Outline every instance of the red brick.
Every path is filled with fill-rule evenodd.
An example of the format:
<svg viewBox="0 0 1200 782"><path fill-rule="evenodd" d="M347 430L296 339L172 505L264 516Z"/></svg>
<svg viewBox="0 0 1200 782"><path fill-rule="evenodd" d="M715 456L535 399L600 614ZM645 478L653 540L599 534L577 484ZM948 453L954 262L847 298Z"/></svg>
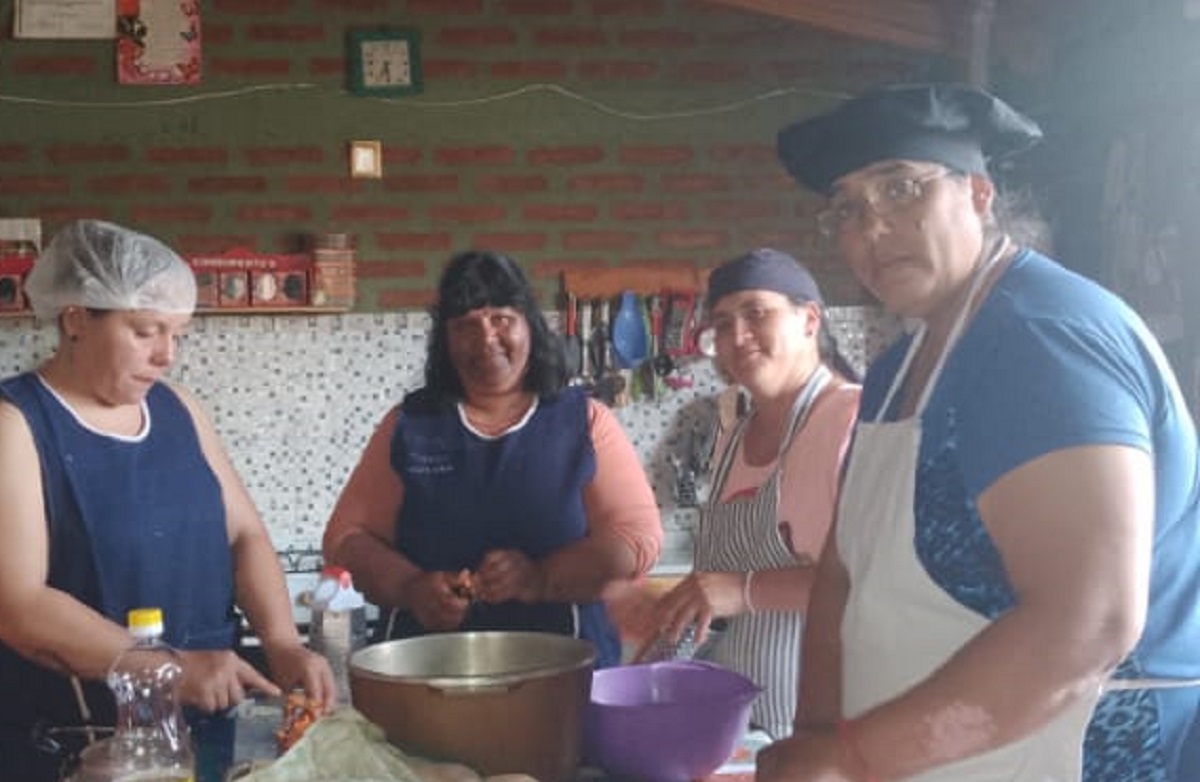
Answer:
<svg viewBox="0 0 1200 782"><path fill-rule="evenodd" d="M375 242L376 246L384 250L411 250L444 251L450 250L453 244L453 237L447 233L433 232L435 233L376 233Z"/></svg>
<svg viewBox="0 0 1200 782"><path fill-rule="evenodd" d="M515 159L515 153L512 147L496 145L492 146L445 147L434 150L434 159L439 165L456 166L507 165L513 163Z"/></svg>
<svg viewBox="0 0 1200 782"><path fill-rule="evenodd" d="M690 211L686 203L675 202L670 203L626 203L613 205L611 212L613 219L625 221L655 220L660 221L675 221L689 219Z"/></svg>
<svg viewBox="0 0 1200 782"><path fill-rule="evenodd" d="M273 42L306 42L323 41L325 37L325 26L317 24L256 24L248 27L246 35L250 41Z"/></svg>
<svg viewBox="0 0 1200 782"><path fill-rule="evenodd" d="M15 176L0 176L0 194L29 196L40 195L67 195L70 191L70 178L63 176L50 176L19 175Z"/></svg>
<svg viewBox="0 0 1200 782"><path fill-rule="evenodd" d="M437 37L437 43L442 46L467 48L511 46L516 44L518 40L517 34L512 28L494 26L492 27L448 27L441 30Z"/></svg>
<svg viewBox="0 0 1200 782"><path fill-rule="evenodd" d="M707 219L718 221L725 220L766 219L779 217L781 210L779 201L755 201L742 199L734 201L719 201L706 204L704 211Z"/></svg>
<svg viewBox="0 0 1200 782"><path fill-rule="evenodd" d="M339 57L313 57L308 62L308 71L311 75L318 76L343 76L346 72L345 68L346 64L344 59Z"/></svg>
<svg viewBox="0 0 1200 782"><path fill-rule="evenodd" d="M697 265L696 261L691 258L656 256L634 256L622 259L622 265L642 268L651 267L662 267L676 269L694 269ZM723 778L720 782L729 782ZM713 263L719 263L719 259Z"/></svg>
<svg viewBox="0 0 1200 782"><path fill-rule="evenodd" d="M0 163L18 163L27 162L30 158L30 151L27 145L12 143L0 144Z"/></svg>
<svg viewBox="0 0 1200 782"><path fill-rule="evenodd" d="M457 192L459 188L459 177L454 175L407 174L409 175L386 176L383 181L385 190L392 192L421 192L425 193L442 192Z"/></svg>
<svg viewBox="0 0 1200 782"><path fill-rule="evenodd" d="M223 14L269 15L274 16L282 15L292 10L293 6L293 0L213 0L214 9Z"/></svg>
<svg viewBox="0 0 1200 782"><path fill-rule="evenodd" d="M411 211L408 207L378 204L342 204L334 207L331 213L332 220L343 222L387 222L408 220L411 215Z"/></svg>
<svg viewBox="0 0 1200 782"><path fill-rule="evenodd" d="M599 16L626 16L655 17L662 16L664 12L664 0L592 0L591 6L593 14Z"/></svg>
<svg viewBox="0 0 1200 782"><path fill-rule="evenodd" d="M546 61L535 62L527 61L516 61L514 62L501 62L493 63L490 67L490 73L493 78L502 79L517 79L535 81L561 80L565 78L568 72L568 67L564 62Z"/></svg>
<svg viewBox="0 0 1200 782"><path fill-rule="evenodd" d="M228 76L254 77L263 76L286 76L290 73L291 61L287 59L263 58L242 58L238 59L224 58L210 58L205 66L211 73Z"/></svg>
<svg viewBox="0 0 1200 782"><path fill-rule="evenodd" d="M13 70L19 75L53 76L76 76L91 75L97 73L99 69L97 62L94 58L81 56L39 56L27 55L13 58Z"/></svg>
<svg viewBox="0 0 1200 782"><path fill-rule="evenodd" d="M729 248L729 234L725 231L663 231L658 234L658 245L666 249L693 250L717 250Z"/></svg>
<svg viewBox="0 0 1200 782"><path fill-rule="evenodd" d="M741 234L743 238L742 245L749 247L762 247L785 248L802 246L805 242L808 235L798 230L789 230L774 228L762 228L750 231L746 231Z"/></svg>
<svg viewBox="0 0 1200 782"><path fill-rule="evenodd" d="M555 165L574 165L596 163L605 159L605 148L598 146L579 146L577 147L544 147L531 150L527 156L527 162L531 165L537 167Z"/></svg>
<svg viewBox="0 0 1200 782"><path fill-rule="evenodd" d="M610 193L626 193L641 192L644 188L644 181L642 177L634 174L596 174L592 175L580 175L572 176L568 181L568 186L572 191L583 192Z"/></svg>
<svg viewBox="0 0 1200 782"><path fill-rule="evenodd" d="M676 193L723 192L730 190L731 185L729 177L723 175L703 174L667 174L662 177L662 189L666 192Z"/></svg>
<svg viewBox="0 0 1200 782"><path fill-rule="evenodd" d="M227 164L229 156L228 150L218 147L155 147L147 150L146 155L147 162L166 164Z"/></svg>
<svg viewBox="0 0 1200 782"><path fill-rule="evenodd" d="M568 270L593 269L603 269L608 268L609 264L603 260L595 258L555 258L536 262L529 267L532 274L542 279L559 277L562 273Z"/></svg>
<svg viewBox="0 0 1200 782"><path fill-rule="evenodd" d="M200 204L153 204L132 206L129 210L130 220L151 225L159 223L209 223L213 216L213 209L210 205Z"/></svg>
<svg viewBox="0 0 1200 782"><path fill-rule="evenodd" d="M422 149L417 147L408 147L392 146L385 144L383 154L383 160L386 165L404 165L417 163L422 159L424 153Z"/></svg>
<svg viewBox="0 0 1200 782"><path fill-rule="evenodd" d="M49 205L36 207L32 211L32 216L40 219L43 223L43 236L50 236L56 231L58 227L69 222L81 219L111 219L110 210L105 206L94 204L65 204L63 205Z"/></svg>
<svg viewBox="0 0 1200 782"><path fill-rule="evenodd" d="M426 274L426 266L424 262L418 261L366 261L358 260L355 265L355 273L357 277L365 279L385 279L424 278Z"/></svg>
<svg viewBox="0 0 1200 782"><path fill-rule="evenodd" d="M55 165L65 165L126 162L130 160L131 154L129 148L123 145L109 144L92 145L84 144L55 144L46 149L46 157Z"/></svg>
<svg viewBox="0 0 1200 782"><path fill-rule="evenodd" d="M129 194L165 194L171 192L171 184L168 177L160 175L146 175L124 174L118 175L91 177L88 181L88 191L93 194L102 195Z"/></svg>
<svg viewBox="0 0 1200 782"><path fill-rule="evenodd" d="M607 45L608 40L604 31L597 28L545 28L534 31L533 38L534 45L539 47L554 46L561 46L574 48L591 47L602 47Z"/></svg>
<svg viewBox="0 0 1200 782"><path fill-rule="evenodd" d="M420 289L391 289L382 291L378 294L377 299L379 306L386 310L424 310L431 306L436 300L436 293L432 290L424 288Z"/></svg>
<svg viewBox="0 0 1200 782"><path fill-rule="evenodd" d="M829 72L830 66L828 62L814 58L805 60L780 61L768 63L762 66L767 77L775 81L789 83L819 79Z"/></svg>
<svg viewBox="0 0 1200 782"><path fill-rule="evenodd" d="M679 67L679 78L686 82L723 83L748 80L752 74L752 70L750 66L744 63L731 61L714 61L712 62L698 62L686 63Z"/></svg>
<svg viewBox="0 0 1200 782"><path fill-rule="evenodd" d="M778 167L779 163L775 146L770 144L719 144L713 146L709 151L708 158L715 163L732 163L740 166L749 165Z"/></svg>
<svg viewBox="0 0 1200 782"><path fill-rule="evenodd" d="M256 204L239 207L235 211L235 218L245 221L301 223L311 222L313 218L312 209L307 206L288 204Z"/></svg>
<svg viewBox="0 0 1200 782"><path fill-rule="evenodd" d="M619 41L621 45L634 48L649 49L680 49L694 47L696 43L696 37L694 33L678 29L644 29L642 30L627 30L621 33Z"/></svg>
<svg viewBox="0 0 1200 782"><path fill-rule="evenodd" d="M479 178L475 185L475 189L480 192L495 193L521 193L544 192L549 188L549 182L545 176L538 174L516 175L486 175Z"/></svg>
<svg viewBox="0 0 1200 782"><path fill-rule="evenodd" d="M325 10L333 12L340 12L382 14L388 10L389 0L316 0L315 6L319 10Z"/></svg>
<svg viewBox="0 0 1200 782"><path fill-rule="evenodd" d="M448 15L481 15L485 9L484 0L409 0L407 7L408 12L414 14L432 14L441 16Z"/></svg>
<svg viewBox="0 0 1200 782"><path fill-rule="evenodd" d="M249 165L256 166L288 166L307 163L319 164L324 162L324 152L322 148L317 146L299 146L295 147L259 147L249 148L244 151L244 158Z"/></svg>
<svg viewBox="0 0 1200 782"><path fill-rule="evenodd" d="M185 255L222 253L230 249L241 248L252 250L257 250L257 239L253 234L231 235L227 234L221 235L207 234L203 235L182 235L177 238L174 247L177 251Z"/></svg>
<svg viewBox="0 0 1200 782"><path fill-rule="evenodd" d="M188 191L195 193L219 194L224 193L259 193L267 191L267 180L260 176L207 176L205 177L193 177L188 180Z"/></svg>
<svg viewBox="0 0 1200 782"><path fill-rule="evenodd" d="M202 32L203 45L206 47L211 46L220 46L228 44L232 42L234 34L234 27L230 24L216 24L205 21L203 25Z"/></svg>
<svg viewBox="0 0 1200 782"><path fill-rule="evenodd" d="M563 235L563 247L568 250L575 251L598 251L603 250L626 251L637 243L637 234L628 232L608 231L572 231Z"/></svg>
<svg viewBox="0 0 1200 782"><path fill-rule="evenodd" d="M464 79L475 78L481 67L475 63L463 60L430 59L423 62L423 73L426 79Z"/></svg>
<svg viewBox="0 0 1200 782"><path fill-rule="evenodd" d="M573 5L571 0L501 0L500 5L503 15L522 16L570 15L573 11Z"/></svg>
<svg viewBox="0 0 1200 782"><path fill-rule="evenodd" d="M286 191L293 193L340 194L361 192L364 188L363 180L348 179L344 176L324 175L297 175L288 177L286 181Z"/></svg>
<svg viewBox="0 0 1200 782"><path fill-rule="evenodd" d="M492 222L503 219L508 215L505 206L481 204L460 204L456 205L435 205L429 208L430 219L446 222L467 223L475 223Z"/></svg>
<svg viewBox="0 0 1200 782"><path fill-rule="evenodd" d="M558 222L562 221L585 222L594 221L599 213L598 207L590 204L544 204L540 205L529 205L524 208L523 213L524 219L532 221L537 220Z"/></svg>
<svg viewBox="0 0 1200 782"><path fill-rule="evenodd" d="M828 39L828 35L812 28L788 25L773 25L771 26L739 27L713 32L707 41L711 44L723 50L754 49L761 51L788 52L810 52L815 45Z"/></svg>
<svg viewBox="0 0 1200 782"><path fill-rule="evenodd" d="M541 250L547 245L547 238L545 234L528 232L491 232L474 234L470 246L508 253L513 252Z"/></svg>
<svg viewBox="0 0 1200 782"><path fill-rule="evenodd" d="M587 80L626 81L652 79L659 73L659 64L649 61L592 61L581 63L578 67L578 74L580 78Z"/></svg>
<svg viewBox="0 0 1200 782"><path fill-rule="evenodd" d="M695 158L695 152L691 147L681 146L624 146L620 152L620 159L623 164L635 166L642 165L671 165L690 162Z"/></svg>

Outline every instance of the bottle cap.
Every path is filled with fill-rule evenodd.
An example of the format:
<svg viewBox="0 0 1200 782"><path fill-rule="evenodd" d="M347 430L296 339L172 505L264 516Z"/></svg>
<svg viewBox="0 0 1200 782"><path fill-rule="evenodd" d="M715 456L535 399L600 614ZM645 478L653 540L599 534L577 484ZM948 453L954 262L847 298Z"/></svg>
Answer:
<svg viewBox="0 0 1200 782"><path fill-rule="evenodd" d="M163 617L161 608L140 608L130 610L127 615L127 626L129 630L135 637L142 638L161 635L163 631Z"/></svg>

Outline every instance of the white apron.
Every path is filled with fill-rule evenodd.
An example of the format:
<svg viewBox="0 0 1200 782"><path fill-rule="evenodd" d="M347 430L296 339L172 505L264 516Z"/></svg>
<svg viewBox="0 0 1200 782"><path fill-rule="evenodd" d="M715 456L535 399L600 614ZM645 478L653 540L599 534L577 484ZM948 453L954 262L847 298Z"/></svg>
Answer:
<svg viewBox="0 0 1200 782"><path fill-rule="evenodd" d="M852 582L841 629L843 714L851 719L923 681L989 624L989 620L956 602L931 580L916 555L914 503L921 434L920 419L949 354L961 334L984 278L1006 248L1007 242L999 244L972 282L971 290L910 418L889 423L883 420L926 334L922 324L874 421L858 424L841 496L837 525L837 545ZM1002 747L908 778L913 782L1076 782L1081 779L1083 740L1101 688L1078 701L1036 733ZM1108 683L1107 689L1195 686L1196 681L1141 679Z"/></svg>
<svg viewBox="0 0 1200 782"><path fill-rule="evenodd" d="M717 464L709 499L698 526L695 548L696 570L743 572L752 569L757 571L794 567L797 559L782 539L778 527L780 521L779 502L781 474L787 448L805 422L814 401L833 376L827 367L820 365L798 395L770 477L749 501L721 502L725 482L750 416L745 417L733 433ZM796 611L764 611L732 617L708 659L743 674L764 688L752 707L751 722L776 738L785 738L792 733L799 680L803 613Z"/></svg>

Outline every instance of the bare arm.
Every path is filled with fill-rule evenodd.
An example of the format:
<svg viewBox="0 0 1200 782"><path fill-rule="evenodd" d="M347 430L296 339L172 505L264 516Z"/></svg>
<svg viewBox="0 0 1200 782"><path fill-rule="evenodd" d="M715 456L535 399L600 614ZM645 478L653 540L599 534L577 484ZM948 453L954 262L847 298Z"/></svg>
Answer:
<svg viewBox="0 0 1200 782"><path fill-rule="evenodd" d="M835 532L828 536L824 550L818 563L809 601L803 637L802 671L796 718L796 728L829 727L841 717L841 624L850 587L849 576L840 558Z"/></svg>
<svg viewBox="0 0 1200 782"><path fill-rule="evenodd" d="M662 527L653 493L634 448L612 412L592 399L589 403L589 420L596 458L596 470L593 479L584 489L583 502L588 521L588 533L583 539L561 549L545 559L541 565L545 582L543 599L554 601L595 601L614 580L629 580L645 574L658 558L662 540Z"/></svg>
<svg viewBox="0 0 1200 782"><path fill-rule="evenodd" d="M262 643L273 677L281 688L303 686L310 696L330 707L336 697L332 673L324 659L304 647L295 625L283 572L265 525L253 502L229 460L214 428L194 397L183 389L173 387L191 413L204 454L220 485L226 513L227 530L233 559L236 599ZM231 672L238 681L228 683L228 701L235 703L242 697L241 687L250 687L274 693L277 689L247 665ZM223 706L226 700L218 696L217 707Z"/></svg>
<svg viewBox="0 0 1200 782"><path fill-rule="evenodd" d="M324 561L345 567L351 572L356 585L374 603L382 606L408 608L410 580L421 574L421 570L394 548L394 524L403 499L403 485L390 464L390 443L401 410L395 408L387 414L376 428L339 497L323 536Z"/></svg>
<svg viewBox="0 0 1200 782"><path fill-rule="evenodd" d="M5 498L0 508L0 639L25 656L49 668L91 679L102 679L119 653L133 642L125 629L66 593L47 586L49 547L39 458L30 429L19 409L7 402L0 402L0 495Z"/></svg>
<svg viewBox="0 0 1200 782"><path fill-rule="evenodd" d="M1115 666L1131 651L1141 633L1147 609L1154 508L1154 484L1152 456L1126 446L1104 445L1065 449L1036 458L1001 477L978 498L979 512L999 551L1017 598L1017 606L983 629L925 681L856 719L859 752L873 774L885 779L901 778L1005 745L1040 728L1082 698L1094 695ZM775 768L762 778L813 779L812 769L847 773L845 750L828 736L801 736L791 756L791 771Z"/></svg>

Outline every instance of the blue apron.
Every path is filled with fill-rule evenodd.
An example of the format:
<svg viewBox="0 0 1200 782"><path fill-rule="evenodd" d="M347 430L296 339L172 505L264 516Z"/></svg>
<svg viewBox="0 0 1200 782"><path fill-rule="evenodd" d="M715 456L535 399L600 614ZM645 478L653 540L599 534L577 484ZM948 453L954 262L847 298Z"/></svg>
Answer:
<svg viewBox="0 0 1200 782"><path fill-rule="evenodd" d="M33 372L0 383L0 396L20 408L32 432L39 456L49 540L48 583L124 626L129 608L158 605L164 612L166 642L182 650L232 648L237 625L234 610L233 572L221 488L205 457L189 411L167 386L157 383L146 396L147 433L138 440L102 435L84 426ZM49 744L39 751L32 740L46 728L82 725L83 719L70 679L31 662L0 642L0 760L6 773L23 780L56 779L62 760ZM210 745L223 756L232 752L232 721L188 712L200 766ZM113 725L116 713L111 694L102 682L83 682L83 691L95 725Z"/></svg>
<svg viewBox="0 0 1200 782"><path fill-rule="evenodd" d="M456 408L436 405L421 390L407 396L391 442L391 464L404 484L404 496L395 527L395 546L423 571L476 570L487 551L515 548L536 562L588 534L582 491L597 469L588 421L587 396L579 389L569 389L538 401L537 409L524 425L493 440L481 437L464 427ZM602 603L524 603L513 601L500 604L475 603L460 629L464 631L499 630L545 631L585 638L597 646L597 666L616 665L620 657L620 644ZM411 613L398 610L380 628L381 638L403 638L427 633Z"/></svg>

